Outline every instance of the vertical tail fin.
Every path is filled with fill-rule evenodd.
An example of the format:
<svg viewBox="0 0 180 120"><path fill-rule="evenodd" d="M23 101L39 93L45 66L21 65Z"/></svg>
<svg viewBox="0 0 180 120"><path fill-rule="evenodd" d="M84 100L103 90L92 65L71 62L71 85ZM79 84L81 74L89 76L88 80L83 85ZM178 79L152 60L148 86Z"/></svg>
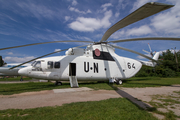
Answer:
<svg viewBox="0 0 180 120"><path fill-rule="evenodd" d="M160 53L158 52L157 51L153 57L154 60L158 60Z"/></svg>
<svg viewBox="0 0 180 120"><path fill-rule="evenodd" d="M154 60L158 60L160 53L158 52L157 51L153 57ZM158 64L155 62L151 62L153 63L153 67L154 67Z"/></svg>
<svg viewBox="0 0 180 120"><path fill-rule="evenodd" d="M145 61L139 61L144 65L154 67L158 64L156 62L148 61L149 62ZM153 57L153 59L157 61L159 57L160 53L158 52L157 51Z"/></svg>

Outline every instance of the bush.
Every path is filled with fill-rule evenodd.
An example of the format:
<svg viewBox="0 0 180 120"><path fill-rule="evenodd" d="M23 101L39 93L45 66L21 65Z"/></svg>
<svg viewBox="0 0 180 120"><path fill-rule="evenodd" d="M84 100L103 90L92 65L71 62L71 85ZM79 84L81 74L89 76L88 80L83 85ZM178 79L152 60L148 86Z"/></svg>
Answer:
<svg viewBox="0 0 180 120"><path fill-rule="evenodd" d="M137 77L148 77L148 75L145 71L141 71L137 73L136 76Z"/></svg>
<svg viewBox="0 0 180 120"><path fill-rule="evenodd" d="M163 73L163 77L175 77L176 75L176 74L172 69L168 68L167 68L165 69L164 69Z"/></svg>

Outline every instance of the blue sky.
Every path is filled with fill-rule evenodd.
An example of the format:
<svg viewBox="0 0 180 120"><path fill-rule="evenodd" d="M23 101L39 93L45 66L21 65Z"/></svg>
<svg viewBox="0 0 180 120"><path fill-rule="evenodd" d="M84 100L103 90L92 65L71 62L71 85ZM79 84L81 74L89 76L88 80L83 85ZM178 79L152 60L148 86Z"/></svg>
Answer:
<svg viewBox="0 0 180 120"><path fill-rule="evenodd" d="M116 40L129 38L150 37L180 37L180 0L12 0L0 0L0 48L33 43L41 42L45 42L59 40L76 40L99 41L102 37L106 30L116 23L141 6L148 2L159 2L176 5L174 7L169 9L119 30L110 37L108 41L112 40ZM3 56L4 61L8 63L24 62L39 56L52 52L56 49L64 49L81 45L84 45L84 43L51 43L53 44L48 44L18 48L7 50L0 51L0 55ZM128 42L118 43L119 46L134 50L139 52L145 54L142 49L149 51L148 46L148 42L151 46L153 51L161 51L173 48L180 49L180 42L174 41L157 41L144 41ZM121 56L129 57L134 59L138 59L142 58L135 54L121 50L116 49L116 53ZM64 55L64 52L52 55L57 56Z"/></svg>

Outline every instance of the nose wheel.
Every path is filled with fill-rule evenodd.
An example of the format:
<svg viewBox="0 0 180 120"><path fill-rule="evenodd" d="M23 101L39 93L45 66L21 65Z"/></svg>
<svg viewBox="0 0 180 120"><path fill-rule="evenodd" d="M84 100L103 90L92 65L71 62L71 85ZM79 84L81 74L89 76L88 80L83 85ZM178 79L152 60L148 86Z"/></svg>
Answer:
<svg viewBox="0 0 180 120"><path fill-rule="evenodd" d="M56 80L55 85L60 86L62 85L62 82L58 81L57 82Z"/></svg>

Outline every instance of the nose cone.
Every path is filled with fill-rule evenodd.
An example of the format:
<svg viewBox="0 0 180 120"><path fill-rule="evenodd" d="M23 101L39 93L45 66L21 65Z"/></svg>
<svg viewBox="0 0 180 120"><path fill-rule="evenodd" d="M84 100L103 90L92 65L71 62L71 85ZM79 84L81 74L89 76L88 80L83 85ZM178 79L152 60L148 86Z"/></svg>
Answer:
<svg viewBox="0 0 180 120"><path fill-rule="evenodd" d="M27 76L27 70L29 69L25 68L23 68L19 70L18 73L19 75L23 76Z"/></svg>

